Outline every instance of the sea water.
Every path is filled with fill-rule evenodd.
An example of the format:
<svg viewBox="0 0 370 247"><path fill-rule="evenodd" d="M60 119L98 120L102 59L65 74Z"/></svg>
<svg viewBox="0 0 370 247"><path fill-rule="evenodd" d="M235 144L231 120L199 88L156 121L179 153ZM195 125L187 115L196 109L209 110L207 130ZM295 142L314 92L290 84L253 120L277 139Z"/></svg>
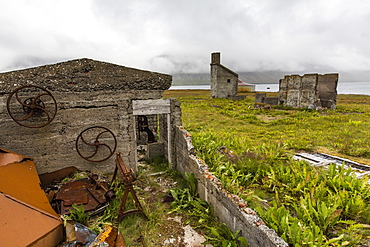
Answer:
<svg viewBox="0 0 370 247"><path fill-rule="evenodd" d="M370 95L370 82L339 82L337 88L338 95L339 94L357 94ZM256 84L256 91L263 92L278 92L279 90L279 84ZM210 89L210 85L185 85L181 86L171 86L170 90L191 89Z"/></svg>
<svg viewBox="0 0 370 247"><path fill-rule="evenodd" d="M337 88L338 95L339 94L357 94L370 95L370 82L339 82ZM279 84L256 84L256 91L269 92L275 92L279 91Z"/></svg>

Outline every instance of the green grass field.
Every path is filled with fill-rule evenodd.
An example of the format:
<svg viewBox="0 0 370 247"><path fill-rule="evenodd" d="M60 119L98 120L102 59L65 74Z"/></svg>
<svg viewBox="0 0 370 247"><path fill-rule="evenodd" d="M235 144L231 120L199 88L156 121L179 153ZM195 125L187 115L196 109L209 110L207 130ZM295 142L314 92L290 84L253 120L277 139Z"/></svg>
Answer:
<svg viewBox="0 0 370 247"><path fill-rule="evenodd" d="M206 161L213 173L221 179L225 188L246 200L249 206L256 210L269 226L274 229L292 246L356 246L369 243L370 205L370 191L366 179L360 180L354 178L350 171L346 171L339 167L332 166L328 171L314 168L302 162L292 161L292 154L302 150L310 152L323 152L351 159L363 164L370 165L370 96L356 95L339 95L337 101L337 110L315 111L274 107L268 110L254 108L254 93L247 93L245 100L235 101L224 99L210 99L208 90L179 90L165 92L164 97L176 98L181 102L183 126L191 133L198 156Z"/></svg>

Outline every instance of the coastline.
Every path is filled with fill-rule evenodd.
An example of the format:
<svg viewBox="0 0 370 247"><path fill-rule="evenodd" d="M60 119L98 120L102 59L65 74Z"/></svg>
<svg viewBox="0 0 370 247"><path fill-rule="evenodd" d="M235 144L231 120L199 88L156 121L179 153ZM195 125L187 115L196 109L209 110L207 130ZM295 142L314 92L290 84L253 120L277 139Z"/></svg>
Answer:
<svg viewBox="0 0 370 247"><path fill-rule="evenodd" d="M353 94L366 95L370 95L370 82L338 82L337 90L338 94ZM210 90L210 85L208 84L206 85L179 85L171 86L169 90ZM272 84L255 84L256 86L256 91L261 92L278 92L279 88L279 84L275 83L270 83Z"/></svg>

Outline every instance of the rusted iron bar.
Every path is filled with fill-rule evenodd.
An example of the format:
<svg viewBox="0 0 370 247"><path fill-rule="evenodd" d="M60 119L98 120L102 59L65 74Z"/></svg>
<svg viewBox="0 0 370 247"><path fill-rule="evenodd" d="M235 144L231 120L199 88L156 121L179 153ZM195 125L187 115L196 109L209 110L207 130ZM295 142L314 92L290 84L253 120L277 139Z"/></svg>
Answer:
<svg viewBox="0 0 370 247"><path fill-rule="evenodd" d="M88 175L92 182L96 184L96 189L102 189L106 192L105 195L104 195L107 200L107 201L111 201L115 199L116 197L114 191L112 189L108 189L103 183L98 180L99 178L98 174L90 173Z"/></svg>

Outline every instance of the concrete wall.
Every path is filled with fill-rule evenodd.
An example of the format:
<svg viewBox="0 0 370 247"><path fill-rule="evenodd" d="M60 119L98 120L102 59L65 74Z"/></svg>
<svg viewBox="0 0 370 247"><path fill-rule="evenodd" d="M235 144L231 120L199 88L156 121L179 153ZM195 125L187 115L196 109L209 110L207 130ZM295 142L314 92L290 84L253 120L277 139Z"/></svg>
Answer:
<svg viewBox="0 0 370 247"><path fill-rule="evenodd" d="M268 97L267 98L266 93L256 93L255 96L255 103L257 104L274 105L278 105L279 103L279 97Z"/></svg>
<svg viewBox="0 0 370 247"><path fill-rule="evenodd" d="M228 98L232 99L236 97L238 92L238 74L227 68L220 63L220 53L212 53L211 56L211 65L210 63L211 69L211 98Z"/></svg>
<svg viewBox="0 0 370 247"><path fill-rule="evenodd" d="M336 91L338 79L338 74L327 74L323 75L315 74L306 74L302 76L298 75L287 75L279 81L279 103L283 105L292 107L297 108L302 108L317 109L326 108L335 109L336 105L337 91Z"/></svg>
<svg viewBox="0 0 370 247"><path fill-rule="evenodd" d="M164 145L165 156L170 162L171 168L175 169L177 162L176 141L177 143L176 132L177 126L181 126L182 122L181 118L182 114L180 106L180 102L176 99L171 98L170 101L171 112L170 116L164 114L160 115L160 141L166 143L171 143L171 145ZM168 121L171 124L168 127ZM172 140L168 140L169 137ZM169 154L172 157L168 157Z"/></svg>
<svg viewBox="0 0 370 247"><path fill-rule="evenodd" d="M39 173L50 172L68 166L75 166L80 169L108 173L113 172L115 166L114 155L105 161L94 163L81 158L76 150L76 140L79 134L87 128L94 126L101 126L107 128L113 132L117 140L117 147L116 152L121 152L125 163L132 168L136 169L136 138L135 134L136 120L133 115L132 100L161 99L163 91L169 88L173 77L168 75L139 70L88 59L78 59L57 64L49 65L23 70L4 73L0 73L0 127L1 131L0 140L0 147L4 149L19 153L34 158ZM49 124L41 128L27 128L19 125L10 118L6 107L8 97L13 90L24 85L35 85L48 89L57 101L58 110L55 119ZM105 141L109 146L114 140L108 137Z"/></svg>
<svg viewBox="0 0 370 247"><path fill-rule="evenodd" d="M198 190L200 197L208 202L214 209L214 214L219 217L220 221L226 223L233 232L241 230L241 234L246 238L250 247L258 247L262 246L266 247L279 246L289 246L286 242L277 235L275 231L267 227L262 220L252 209L238 206L245 203L242 199L235 195L227 193L225 189L223 189L220 181L212 174L208 171L208 167L203 160L199 159L195 154L190 135L186 130L181 127L176 127L176 138L175 145L177 156L177 169L183 174L186 172L194 174L198 181Z"/></svg>
<svg viewBox="0 0 370 247"><path fill-rule="evenodd" d="M337 92L338 74L325 74L323 75L319 75L318 78L317 88L318 94L318 98L320 99L322 107L328 108L335 109L336 107Z"/></svg>
<svg viewBox="0 0 370 247"><path fill-rule="evenodd" d="M307 74L302 77L301 78L301 92L299 104L299 108L313 108L318 99L318 95L317 84L318 86L317 79L318 75L316 74Z"/></svg>

